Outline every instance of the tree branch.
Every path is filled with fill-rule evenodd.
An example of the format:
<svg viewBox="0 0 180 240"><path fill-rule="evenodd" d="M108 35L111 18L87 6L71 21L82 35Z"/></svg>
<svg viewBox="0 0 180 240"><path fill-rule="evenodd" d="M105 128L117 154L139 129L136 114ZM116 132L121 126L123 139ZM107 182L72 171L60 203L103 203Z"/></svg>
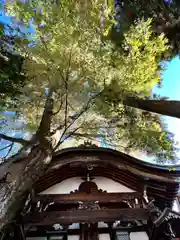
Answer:
<svg viewBox="0 0 180 240"><path fill-rule="evenodd" d="M104 135L102 134L95 134L81 133L72 132L70 133L71 135L69 136L75 135L73 136L82 137L86 137L84 138L89 137L93 137L91 138L95 137L93 138L100 137L104 137Z"/></svg>
<svg viewBox="0 0 180 240"><path fill-rule="evenodd" d="M93 141L95 140L100 143L100 141L94 138L99 137L104 137L104 135L102 134L95 135L91 134L84 134L78 133L74 133L73 135L81 138L85 138ZM110 143L112 142L106 141L105 141L105 144L109 145L109 146L117 148L118 147L125 149L126 147L122 145L118 144L118 145Z"/></svg>
<svg viewBox="0 0 180 240"><path fill-rule="evenodd" d="M10 147L11 145L10 143L9 145L4 147L1 149L0 150L1 151L2 151Z"/></svg>
<svg viewBox="0 0 180 240"><path fill-rule="evenodd" d="M0 139L6 140L11 142L18 143L22 145L26 145L30 143L31 142L21 138L16 138L12 137L2 134L0 134Z"/></svg>
<svg viewBox="0 0 180 240"><path fill-rule="evenodd" d="M69 125L65 127L63 132L60 138L60 142L64 136L64 135L67 131L76 121L77 120L79 120L77 119L85 113L83 112L86 112L87 111L92 100L96 98L97 94L96 96L94 96L88 100L87 104L83 107L79 113L73 114L75 115L70 118L73 119L69 124Z"/></svg>
<svg viewBox="0 0 180 240"><path fill-rule="evenodd" d="M65 140L62 140L65 135L67 131L79 118L81 116L88 110L89 106L94 99L102 93L102 91L96 94L88 100L88 101L84 107L82 107L81 111L78 113L74 114L74 116L68 118L71 118L72 120L65 128L64 126L64 131L62 133L60 137L60 139L57 144L54 150L58 148L58 146ZM55 132L59 130L62 129L62 125L59 129L59 127L55 129L57 130L53 131ZM72 133L69 137L73 135ZM79 129L79 128L80 127L76 128Z"/></svg>
<svg viewBox="0 0 180 240"><path fill-rule="evenodd" d="M40 39L45 48L46 51L52 62L55 63L54 58L53 60L48 52L48 46L42 35L40 33ZM60 70L59 66L58 65L57 70L58 70L60 75L63 80L64 80L64 77L61 71ZM39 31L41 31L39 28L38 26Z"/></svg>
<svg viewBox="0 0 180 240"><path fill-rule="evenodd" d="M61 96L61 98L60 102L61 100L60 105L57 111L53 113L53 115L57 115L60 111L62 107L63 103L63 96Z"/></svg>
<svg viewBox="0 0 180 240"><path fill-rule="evenodd" d="M69 138L77 132L81 127L82 126L79 127L75 129L71 132L62 140L62 139L61 137L57 144L55 148L54 149L54 153L60 145L67 139Z"/></svg>
<svg viewBox="0 0 180 240"><path fill-rule="evenodd" d="M11 151L14 145L14 144L13 142L10 146L10 147L5 157L4 156L5 160Z"/></svg>
<svg viewBox="0 0 180 240"><path fill-rule="evenodd" d="M39 140L45 143L45 138L49 136L50 135L50 131L51 123L53 112L53 105L54 101L52 96L54 91L54 89L52 88L49 89L48 97L47 97L44 109L43 115L41 119L41 122L36 134Z"/></svg>
<svg viewBox="0 0 180 240"><path fill-rule="evenodd" d="M67 119L68 115L67 117L68 111L68 84L69 76L70 68L72 53L72 47L71 45L70 54L69 52L69 57L67 69L65 79L65 118L64 122L65 120L64 126L65 124L65 128L67 128Z"/></svg>
<svg viewBox="0 0 180 240"><path fill-rule="evenodd" d="M64 115L65 113L64 120L64 124L66 130L67 127L67 119L68 115L67 117L68 111L68 84L67 79L66 77L65 84L65 110Z"/></svg>

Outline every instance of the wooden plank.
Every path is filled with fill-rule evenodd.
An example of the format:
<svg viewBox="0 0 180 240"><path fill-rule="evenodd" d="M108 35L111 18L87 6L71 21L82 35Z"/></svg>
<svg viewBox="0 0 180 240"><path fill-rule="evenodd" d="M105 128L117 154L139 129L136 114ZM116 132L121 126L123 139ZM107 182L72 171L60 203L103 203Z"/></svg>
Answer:
<svg viewBox="0 0 180 240"><path fill-rule="evenodd" d="M150 216L149 210L141 208L138 209L129 208L125 209L114 209L92 210L76 210L62 211L46 212L42 212L31 214L26 215L23 219L24 224L39 226L37 225L51 225L57 223L61 224L80 223L87 223L104 221L105 222L109 222L119 220L125 221L142 220L148 220Z"/></svg>
<svg viewBox="0 0 180 240"><path fill-rule="evenodd" d="M133 199L142 197L142 193L136 192L130 192L128 193L93 193L89 194L83 193L63 194L56 194L40 195L36 196L35 201L40 201L44 203L54 202L63 204L72 203L77 203L80 201L84 202L91 201L98 201L101 203L116 203L126 200L128 201Z"/></svg>
<svg viewBox="0 0 180 240"><path fill-rule="evenodd" d="M37 229L37 231L30 231L26 233L26 237L36 238L39 237L57 236L65 234L67 232L68 235L80 235L80 229L68 229L67 231L63 230L46 230L46 228L42 229L43 228L41 225L41 229ZM117 232L115 231L122 232L142 232L147 231L147 225L140 225L142 226L128 227L118 227L112 228L112 232ZM99 235L100 234L109 233L109 229L108 227L104 227L102 228L98 228Z"/></svg>

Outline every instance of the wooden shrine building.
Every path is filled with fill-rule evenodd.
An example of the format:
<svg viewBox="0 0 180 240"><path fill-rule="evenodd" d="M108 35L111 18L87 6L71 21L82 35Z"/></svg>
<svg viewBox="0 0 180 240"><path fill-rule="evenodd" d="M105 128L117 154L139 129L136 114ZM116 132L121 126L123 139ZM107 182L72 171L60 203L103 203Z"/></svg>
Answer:
<svg viewBox="0 0 180 240"><path fill-rule="evenodd" d="M60 239L77 240L150 240L180 239L180 208L178 195L180 178L180 167L173 171L169 171L168 167L164 167L144 162L122 153L108 149L96 147L92 145L86 145L75 148L64 149L53 159L49 168L33 187L27 198L26 202L17 217L13 234L7 234L6 239L35 240L56 240Z"/></svg>

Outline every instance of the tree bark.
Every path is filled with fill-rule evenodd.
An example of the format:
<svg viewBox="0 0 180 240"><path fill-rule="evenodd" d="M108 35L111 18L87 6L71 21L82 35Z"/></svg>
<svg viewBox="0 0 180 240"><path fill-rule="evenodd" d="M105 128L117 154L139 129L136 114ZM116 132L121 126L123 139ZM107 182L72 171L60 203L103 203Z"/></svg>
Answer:
<svg viewBox="0 0 180 240"><path fill-rule="evenodd" d="M54 89L50 87L49 92L45 103L44 110L39 127L36 133L37 140L38 140L42 147L47 148L51 148L51 142L49 138L50 138L51 123L53 114L53 109L54 101L53 97Z"/></svg>
<svg viewBox="0 0 180 240"><path fill-rule="evenodd" d="M47 168L52 159L53 151L52 142L52 138L50 138L50 133L51 121L53 113L53 89L50 88L48 96L45 103L44 112L41 121L40 125L36 134L31 141L27 141L22 139L15 139L15 142L19 141L23 145L28 145L28 149L31 149L30 153L22 160L19 162L12 162L9 166L8 170L10 174L11 182L9 183L5 181L0 181L0 233L6 225L10 223L16 216L17 212L21 210L27 193L32 189L33 185L44 172ZM0 135L4 139L11 141L13 138L4 135ZM19 164L20 168L17 168L17 164ZM14 174L15 169L16 167L16 173Z"/></svg>
<svg viewBox="0 0 180 240"><path fill-rule="evenodd" d="M26 140L25 139L12 137L2 134L0 134L0 139L6 140L11 142L18 143L22 145L26 145L30 142Z"/></svg>
<svg viewBox="0 0 180 240"><path fill-rule="evenodd" d="M168 37L167 38L172 40L175 39L176 35L179 33L180 27L180 18L178 19L171 24L160 27L159 30L160 33L166 33L164 34Z"/></svg>
<svg viewBox="0 0 180 240"><path fill-rule="evenodd" d="M173 117L180 118L180 101L160 100L145 100L132 97L127 97L127 98L123 100L123 104L129 106L143 110L152 112L168 116Z"/></svg>
<svg viewBox="0 0 180 240"><path fill-rule="evenodd" d="M23 161L27 160L27 162L24 167L25 168L19 170L19 174L16 174L16 177L9 183L0 183L0 230L1 230L9 223L14 219L17 213L22 207L22 203L27 192L30 191L33 185L37 180L44 172L48 166L48 165L51 161L52 157L52 153L50 149L45 150L41 148L39 147L41 146L37 146L32 149L32 150L28 157L28 158ZM12 173L13 171L13 165L11 169ZM16 162L15 164L14 162L14 168L15 166Z"/></svg>

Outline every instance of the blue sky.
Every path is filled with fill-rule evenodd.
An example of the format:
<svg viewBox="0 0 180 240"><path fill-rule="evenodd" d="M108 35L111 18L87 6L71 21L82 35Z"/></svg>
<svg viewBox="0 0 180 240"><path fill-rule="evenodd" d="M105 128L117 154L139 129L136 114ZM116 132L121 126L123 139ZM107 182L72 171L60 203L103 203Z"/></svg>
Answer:
<svg viewBox="0 0 180 240"><path fill-rule="evenodd" d="M22 33L28 34L26 33L33 34L34 32L34 31L33 27L31 23L30 24L28 28L23 26L23 25L14 21L13 22L13 18L9 16L4 12L3 7L5 0L0 0L0 23L7 24L13 28L16 28L18 25L18 28L21 30L21 34ZM13 35L11 34L16 34L17 36L17 31L12 32L12 31L10 32L8 28L6 29L5 27L5 31L7 35L9 34Z"/></svg>
<svg viewBox="0 0 180 240"><path fill-rule="evenodd" d="M163 81L162 88L155 87L152 91L162 96L166 96L170 98L168 99L175 100L180 100L180 61L179 57L175 57L171 62L167 63L166 70L162 73L162 77ZM169 117L164 117L166 123L167 123L169 131L170 131L175 134L175 139L180 142L180 133L179 129L180 123L180 119L173 118ZM1 5L0 8L0 23L11 24L13 19L9 17L4 14L3 9L2 10L3 5ZM29 32L33 33L32 27L31 25L29 29L28 29L23 28L23 29L26 33ZM12 135L19 136L19 132L15 133ZM0 0L0 4L4 1ZM4 134L4 131L6 128L3 131Z"/></svg>
<svg viewBox="0 0 180 240"><path fill-rule="evenodd" d="M169 97L170 100L180 100L180 59L179 57L175 57L171 62L167 63L166 69L162 74L162 80L163 78L162 84L162 88L155 87L153 90L157 93L161 95L161 96L165 96ZM171 117L164 117L165 121L168 125L168 128L171 132L175 134L175 136L176 140L180 142L180 130L179 132L180 124L180 119L175 118Z"/></svg>
<svg viewBox="0 0 180 240"><path fill-rule="evenodd" d="M161 95L167 96L172 100L180 100L180 63L180 59L179 57L175 57L171 62L167 63L166 70L162 73L162 77L163 81L162 88L155 87L154 90Z"/></svg>

